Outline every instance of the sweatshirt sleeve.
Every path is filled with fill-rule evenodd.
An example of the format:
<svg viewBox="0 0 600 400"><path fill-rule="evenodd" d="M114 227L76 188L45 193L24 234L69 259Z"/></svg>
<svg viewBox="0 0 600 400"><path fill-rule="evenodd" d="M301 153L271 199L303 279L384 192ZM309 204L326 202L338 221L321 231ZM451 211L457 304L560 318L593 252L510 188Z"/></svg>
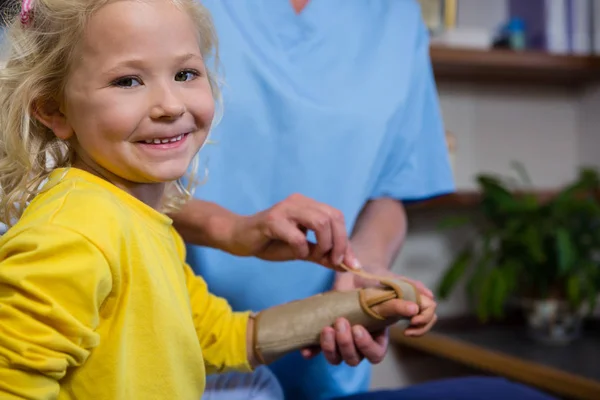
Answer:
<svg viewBox="0 0 600 400"><path fill-rule="evenodd" d="M247 328L250 312L233 312L226 300L209 293L207 285L203 279L195 275L191 268L186 263L185 273L195 327L202 350L207 374L220 373L230 371L250 372L252 370L247 355L247 345L246 340Z"/></svg>
<svg viewBox="0 0 600 400"><path fill-rule="evenodd" d="M59 380L65 376L68 369L82 365L99 341L99 337L95 330L99 323L101 306L111 291L112 277L108 263L102 252L90 241L77 232L58 226L43 226L29 229L16 234L7 233L0 244L0 399L56 400L60 389Z"/></svg>

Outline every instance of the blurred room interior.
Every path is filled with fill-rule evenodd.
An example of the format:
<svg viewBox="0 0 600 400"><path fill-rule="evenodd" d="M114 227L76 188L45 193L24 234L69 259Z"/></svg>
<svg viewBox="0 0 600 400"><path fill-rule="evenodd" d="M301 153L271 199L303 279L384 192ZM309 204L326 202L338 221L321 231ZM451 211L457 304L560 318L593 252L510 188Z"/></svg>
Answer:
<svg viewBox="0 0 600 400"><path fill-rule="evenodd" d="M409 235L394 267L395 271L423 281L428 287L437 288L440 321L431 334L419 339L406 339L398 332L392 335L396 351L391 351L384 363L375 367L373 386L379 388L426 381L430 379L476 373L497 375L524 382L565 398L600 399L600 365L592 354L600 354L599 310L594 303L600 291L599 234L593 227L599 216L596 169L600 164L598 127L600 123L600 2L583 0L461 0L421 1L422 12L431 34L431 59L438 88L456 185L456 193L408 205Z"/></svg>

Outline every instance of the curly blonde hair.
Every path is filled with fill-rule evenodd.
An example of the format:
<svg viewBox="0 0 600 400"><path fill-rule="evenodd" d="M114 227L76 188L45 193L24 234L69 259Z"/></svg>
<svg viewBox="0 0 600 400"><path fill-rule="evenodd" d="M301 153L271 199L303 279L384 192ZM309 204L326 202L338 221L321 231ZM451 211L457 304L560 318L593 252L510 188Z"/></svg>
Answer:
<svg viewBox="0 0 600 400"><path fill-rule="evenodd" d="M89 19L94 13L108 3L121 0L34 0L33 17L26 25L20 19L21 1L11 0L8 6L8 21L4 39L6 56L2 59L0 67L0 221L11 227L19 218L29 201L40 192L43 183L55 168L70 167L74 154L68 142L58 139L53 132L32 116L32 111L36 105L51 100L60 101L75 49ZM216 67L218 59L217 39L210 13L196 0L169 0L189 15L197 27L201 52L205 60L212 58ZM176 210L191 197L197 182L195 176L198 160L196 155L185 178L186 184L179 180L171 184L165 192L162 211L169 212ZM220 94L214 71L208 68L214 101L220 104Z"/></svg>

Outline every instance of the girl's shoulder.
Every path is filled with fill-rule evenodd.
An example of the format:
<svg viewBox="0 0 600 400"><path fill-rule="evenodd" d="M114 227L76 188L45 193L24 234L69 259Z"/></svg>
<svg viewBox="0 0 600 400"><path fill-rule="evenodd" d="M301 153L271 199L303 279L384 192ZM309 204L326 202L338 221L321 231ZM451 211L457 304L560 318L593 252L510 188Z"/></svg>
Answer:
<svg viewBox="0 0 600 400"><path fill-rule="evenodd" d="M92 226L109 226L116 228L127 221L130 216L123 207L117 196L100 186L79 177L71 177L62 180L39 193L27 207L21 220L34 220L40 223L46 222L75 227L79 226L85 228Z"/></svg>
<svg viewBox="0 0 600 400"><path fill-rule="evenodd" d="M32 200L23 213L19 221L6 234L35 227L55 227L59 232L63 229L77 232L102 248L122 249L133 241L149 240L149 236L170 236L171 219L154 210L110 183L102 179L79 170L74 170L60 175L53 174L37 196Z"/></svg>
<svg viewBox="0 0 600 400"><path fill-rule="evenodd" d="M66 230L77 233L87 240L103 247L118 247L121 235L126 234L131 216L114 195L88 181L76 178L68 178L54 183L44 189L27 205L19 220L3 235L2 239L6 240L12 237L24 235L42 230L51 234L59 235Z"/></svg>

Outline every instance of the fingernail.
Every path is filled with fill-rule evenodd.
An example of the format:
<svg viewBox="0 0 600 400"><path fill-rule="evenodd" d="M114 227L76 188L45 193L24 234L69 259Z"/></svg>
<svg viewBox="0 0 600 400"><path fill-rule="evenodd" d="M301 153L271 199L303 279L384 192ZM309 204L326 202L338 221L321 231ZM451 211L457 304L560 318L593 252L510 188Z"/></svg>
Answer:
<svg viewBox="0 0 600 400"><path fill-rule="evenodd" d="M408 311L413 314L419 313L418 312L418 306L413 304L411 304L410 306L409 304Z"/></svg>
<svg viewBox="0 0 600 400"><path fill-rule="evenodd" d="M363 336L363 332L361 328L357 326L354 326L352 329L354 337L357 338L361 338Z"/></svg>
<svg viewBox="0 0 600 400"><path fill-rule="evenodd" d="M336 265L341 265L344 259L344 257L342 254L338 259L336 263Z"/></svg>
<svg viewBox="0 0 600 400"><path fill-rule="evenodd" d="M350 267L354 269L361 269L362 267L360 263L357 259L353 259L351 263L350 262Z"/></svg>
<svg viewBox="0 0 600 400"><path fill-rule="evenodd" d="M336 324L336 330L340 333L345 333L346 329L346 325L344 323L340 322Z"/></svg>

